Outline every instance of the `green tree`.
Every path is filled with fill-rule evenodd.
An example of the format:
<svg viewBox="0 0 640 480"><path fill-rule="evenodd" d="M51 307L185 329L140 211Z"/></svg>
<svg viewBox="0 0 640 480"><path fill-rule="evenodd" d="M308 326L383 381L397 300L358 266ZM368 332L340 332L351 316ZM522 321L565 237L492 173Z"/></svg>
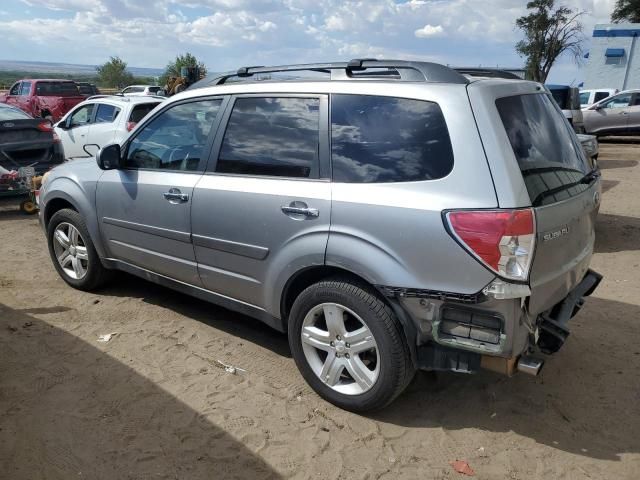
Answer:
<svg viewBox="0 0 640 480"><path fill-rule="evenodd" d="M617 0L611 16L611 21L614 23L628 22L633 23L640 23L640 0Z"/></svg>
<svg viewBox="0 0 640 480"><path fill-rule="evenodd" d="M540 82L544 82L557 58L564 53L570 53L578 62L582 55L581 41L583 41L582 26L578 19L584 12L572 10L564 6L555 7L555 0L534 0L527 3L528 14L517 19L516 26L523 31L525 38L516 44L517 53L526 58L527 78Z"/></svg>
<svg viewBox="0 0 640 480"><path fill-rule="evenodd" d="M203 62L200 61L192 54L188 52L183 55L178 55L174 61L168 63L163 74L160 78L160 85L165 85L168 78L172 76L177 77L181 75L181 67L199 67L200 75L206 75L207 70Z"/></svg>
<svg viewBox="0 0 640 480"><path fill-rule="evenodd" d="M104 64L96 68L98 75L98 81L100 86L122 88L134 82L134 76L126 70L127 65L128 64L118 57L110 57L110 60Z"/></svg>

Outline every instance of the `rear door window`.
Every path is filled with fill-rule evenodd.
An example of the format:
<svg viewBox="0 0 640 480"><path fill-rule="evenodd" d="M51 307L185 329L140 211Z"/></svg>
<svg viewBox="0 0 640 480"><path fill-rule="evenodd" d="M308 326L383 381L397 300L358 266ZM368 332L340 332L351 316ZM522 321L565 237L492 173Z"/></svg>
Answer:
<svg viewBox="0 0 640 480"><path fill-rule="evenodd" d="M99 104L97 110L95 118L94 123L109 123L113 121L115 117L116 107L111 105L103 104Z"/></svg>
<svg viewBox="0 0 640 480"><path fill-rule="evenodd" d="M319 178L319 134L320 98L267 97L237 98L228 122L215 172L250 175L308 178Z"/></svg>
<svg viewBox="0 0 640 480"><path fill-rule="evenodd" d="M586 189L589 185L581 185L580 181L588 170L582 149L565 118L551 97L546 94L529 94L496 99L497 108L525 182L532 204L536 206L562 200L578 194Z"/></svg>
<svg viewBox="0 0 640 480"><path fill-rule="evenodd" d="M604 99L608 97L610 93L606 92L595 92L594 101L594 103Z"/></svg>
<svg viewBox="0 0 640 480"><path fill-rule="evenodd" d="M454 160L450 138L443 114L438 104L431 102L391 97L335 94L331 98L331 113L332 169L334 181L350 183L403 182L439 179L449 174L453 168Z"/></svg>

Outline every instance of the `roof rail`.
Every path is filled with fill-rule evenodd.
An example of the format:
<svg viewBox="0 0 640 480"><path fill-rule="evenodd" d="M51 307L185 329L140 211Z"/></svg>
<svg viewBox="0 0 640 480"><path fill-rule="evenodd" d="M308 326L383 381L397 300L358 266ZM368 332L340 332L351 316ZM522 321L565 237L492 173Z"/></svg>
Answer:
<svg viewBox="0 0 640 480"><path fill-rule="evenodd" d="M452 69L463 75L467 75L473 77L485 77L496 78L511 79L524 80L514 73L506 70L495 68L475 68L459 67L455 67Z"/></svg>
<svg viewBox="0 0 640 480"><path fill-rule="evenodd" d="M225 84L230 79L245 79L261 74L288 72L315 72L328 73L331 80L362 80L391 79L405 81L464 84L470 83L467 78L450 68L443 65L429 62L390 60L366 59L354 59L347 62L322 63L274 66L269 67L261 66L242 67L234 72L211 75L191 85L188 89L193 89Z"/></svg>
<svg viewBox="0 0 640 480"><path fill-rule="evenodd" d="M102 98L117 96L121 96L123 95L113 94L98 94L87 97L85 100L95 99Z"/></svg>

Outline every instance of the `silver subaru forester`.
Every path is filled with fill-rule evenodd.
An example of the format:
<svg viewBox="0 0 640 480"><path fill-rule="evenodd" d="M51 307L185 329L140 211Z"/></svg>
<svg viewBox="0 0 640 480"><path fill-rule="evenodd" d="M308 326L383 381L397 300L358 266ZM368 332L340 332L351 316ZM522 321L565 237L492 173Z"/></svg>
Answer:
<svg viewBox="0 0 640 480"><path fill-rule="evenodd" d="M55 269L70 286L89 291L102 286L113 270L121 270L259 319L288 335L292 355L303 376L319 395L344 409L362 411L384 407L403 391L417 369L471 373L484 368L510 375L518 371L537 375L545 357L561 348L569 333L567 325L602 278L588 268L594 245L594 223L600 203L601 187L598 172L589 168L576 135L543 85L527 81L468 77L441 65L421 62L356 60L340 63L248 68L202 81L160 105L141 121L122 145L105 146L94 159L74 161L53 169L42 186L40 216Z"/></svg>

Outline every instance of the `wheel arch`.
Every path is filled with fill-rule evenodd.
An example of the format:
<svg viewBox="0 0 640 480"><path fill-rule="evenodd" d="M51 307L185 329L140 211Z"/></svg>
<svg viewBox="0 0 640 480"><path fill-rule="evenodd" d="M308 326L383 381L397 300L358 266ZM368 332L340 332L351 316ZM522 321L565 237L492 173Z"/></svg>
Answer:
<svg viewBox="0 0 640 480"><path fill-rule="evenodd" d="M65 198L61 197L55 197L47 202L43 214L43 219L45 230L48 226L49 222L55 213L63 209L67 208L73 210L77 212L78 210L76 206L72 202Z"/></svg>
<svg viewBox="0 0 640 480"><path fill-rule="evenodd" d="M100 258L106 257L95 210L95 205L87 198L85 193L73 182L68 179L56 179L52 189L46 191L45 197L43 216L43 225L46 230L53 215L58 211L65 208L69 208L79 213L83 217L95 248Z"/></svg>
<svg viewBox="0 0 640 480"><path fill-rule="evenodd" d="M282 293L280 303L280 315L285 329L287 328L291 307L300 293L310 286L327 278L338 277L349 279L357 283L368 287L375 291L378 295L394 312L400 322L411 355L411 359L415 367L417 363L417 353L416 343L417 331L415 326L408 315L397 300L384 295L375 284L362 276L347 269L329 265L321 265L304 268L298 271L291 276L285 284Z"/></svg>

